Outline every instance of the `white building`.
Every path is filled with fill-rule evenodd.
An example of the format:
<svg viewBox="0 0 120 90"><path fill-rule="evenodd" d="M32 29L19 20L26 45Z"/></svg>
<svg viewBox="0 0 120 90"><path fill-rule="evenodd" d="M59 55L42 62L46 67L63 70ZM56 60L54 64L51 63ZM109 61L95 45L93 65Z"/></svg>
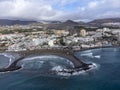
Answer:
<svg viewBox="0 0 120 90"><path fill-rule="evenodd" d="M55 45L56 39L52 39L54 40L50 40L48 43L48 44L50 47L54 47Z"/></svg>

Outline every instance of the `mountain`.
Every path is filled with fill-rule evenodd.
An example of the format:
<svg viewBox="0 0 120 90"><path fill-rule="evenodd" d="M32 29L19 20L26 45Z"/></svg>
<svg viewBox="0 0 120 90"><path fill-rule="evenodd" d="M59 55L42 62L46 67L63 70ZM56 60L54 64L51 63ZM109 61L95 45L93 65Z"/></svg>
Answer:
<svg viewBox="0 0 120 90"><path fill-rule="evenodd" d="M42 21L38 22L41 23L46 27L49 29L58 29L56 30L63 29L72 29L76 26L77 26L81 27L79 26L86 27L116 27L120 28L120 18L105 18L103 19L96 19L87 23L80 21L81 22L77 22L70 20L68 20L64 22L58 21ZM25 20L12 20L4 19L0 19L0 25L15 25L16 24L21 25L25 25L33 23L39 23L36 21L31 21L27 20L29 21Z"/></svg>
<svg viewBox="0 0 120 90"><path fill-rule="evenodd" d="M120 23L120 18L106 18L104 19L96 19L90 22L88 22L88 24L96 26L103 25L107 25L108 22L108 24L111 23Z"/></svg>
<svg viewBox="0 0 120 90"><path fill-rule="evenodd" d="M52 23L53 24L48 24L47 28L48 27L50 29L67 29L75 27L73 26L78 26L80 24L71 20L67 20L67 21L59 23L54 24Z"/></svg>
<svg viewBox="0 0 120 90"><path fill-rule="evenodd" d="M78 25L85 25L88 24L82 21L77 22L80 24Z"/></svg>
<svg viewBox="0 0 120 90"><path fill-rule="evenodd" d="M68 20L64 22L63 21L62 25L70 26L74 26L80 24L71 20Z"/></svg>
<svg viewBox="0 0 120 90"><path fill-rule="evenodd" d="M21 25L25 25L33 23L36 23L36 21L27 21L15 20L2 19L0 19L0 25L16 25L17 24Z"/></svg>

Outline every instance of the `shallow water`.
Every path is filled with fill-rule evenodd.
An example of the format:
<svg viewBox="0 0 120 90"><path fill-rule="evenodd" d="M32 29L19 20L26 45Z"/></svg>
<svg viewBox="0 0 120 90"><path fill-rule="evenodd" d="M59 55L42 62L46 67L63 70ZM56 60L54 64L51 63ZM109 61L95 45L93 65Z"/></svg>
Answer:
<svg viewBox="0 0 120 90"><path fill-rule="evenodd" d="M56 71L61 69L62 68L70 68L74 66L67 60L63 58L52 56L40 56L36 58L35 57L37 56L32 57L32 59L30 58L25 59L19 62L18 65L22 65L23 67L22 69L17 71L4 73L0 73L0 90L120 90L120 48L105 48L103 49L96 49L84 51L75 54L80 58L80 59L87 63L89 63L91 62L96 64L97 66L95 69L85 72L80 73L79 75L69 76L64 76L57 74L54 70ZM0 55L0 69L2 67L8 66L7 65L9 61L10 60L2 55ZM2 59L3 62L1 62Z"/></svg>

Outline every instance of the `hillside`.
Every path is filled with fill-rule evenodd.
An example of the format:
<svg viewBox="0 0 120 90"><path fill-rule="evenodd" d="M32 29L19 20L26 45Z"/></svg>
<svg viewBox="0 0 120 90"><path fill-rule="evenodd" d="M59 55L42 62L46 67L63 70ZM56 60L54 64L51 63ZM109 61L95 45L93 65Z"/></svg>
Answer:
<svg viewBox="0 0 120 90"><path fill-rule="evenodd" d="M17 24L21 25L25 25L37 22L35 21L27 21L15 20L2 19L0 19L0 25L13 25Z"/></svg>

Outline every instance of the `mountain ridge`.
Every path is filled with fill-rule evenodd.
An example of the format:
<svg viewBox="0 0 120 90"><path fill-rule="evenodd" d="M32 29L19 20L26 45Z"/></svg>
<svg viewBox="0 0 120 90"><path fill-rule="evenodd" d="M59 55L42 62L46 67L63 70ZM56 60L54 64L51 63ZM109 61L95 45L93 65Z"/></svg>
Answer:
<svg viewBox="0 0 120 90"><path fill-rule="evenodd" d="M0 19L0 25L17 25L15 24L22 25L27 25L33 23L42 23L46 22L46 26L50 29L62 29L71 28L75 26L95 26L99 27L104 25L105 27L106 23L120 23L120 18L105 18L103 19L96 19L86 23L86 22L81 21L77 22L76 22L72 20L68 20L63 22L59 21L46 21L42 22L42 21L37 22L39 21L25 20L14 20L4 19Z"/></svg>
<svg viewBox="0 0 120 90"><path fill-rule="evenodd" d="M34 21L24 20L16 20L4 19L0 19L0 25L14 25L18 24L21 25L25 25L33 23L36 23L38 21Z"/></svg>

